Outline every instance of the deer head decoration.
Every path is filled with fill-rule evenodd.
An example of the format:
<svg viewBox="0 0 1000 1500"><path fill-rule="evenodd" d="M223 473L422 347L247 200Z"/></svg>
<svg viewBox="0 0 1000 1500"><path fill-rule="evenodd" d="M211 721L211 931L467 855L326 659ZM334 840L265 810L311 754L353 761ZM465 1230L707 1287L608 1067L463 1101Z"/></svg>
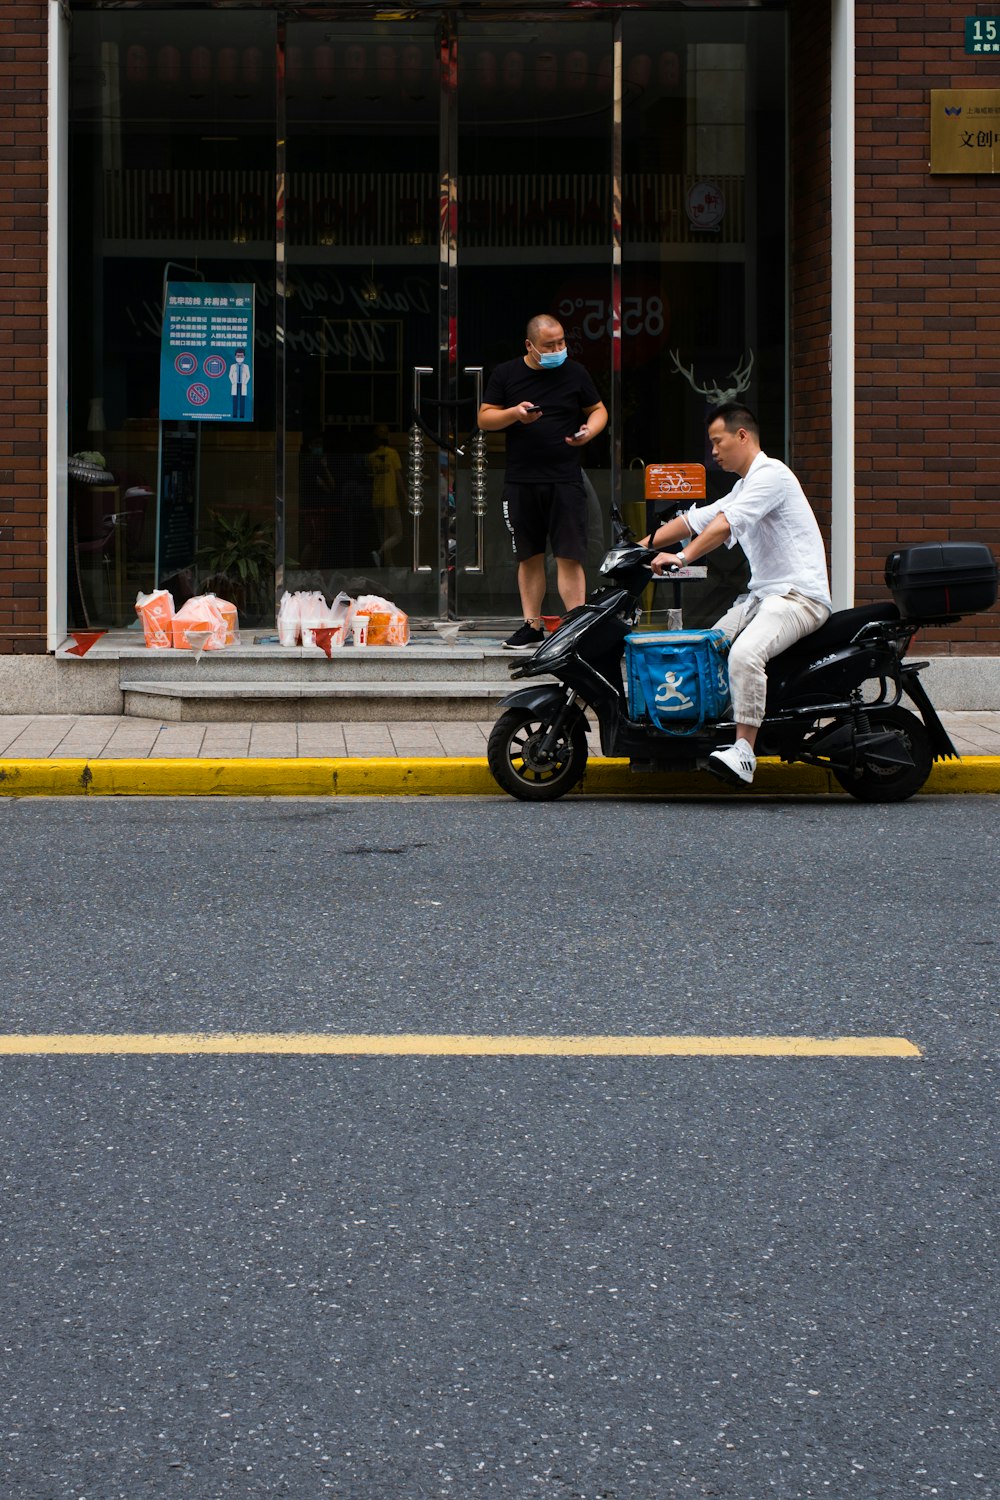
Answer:
<svg viewBox="0 0 1000 1500"><path fill-rule="evenodd" d="M704 386L697 384L694 378L693 361L690 369L685 369L680 363L678 351L670 351L670 356L674 363L676 372L684 376L693 391L705 397L712 406L734 400L748 389L754 361L754 353L750 349L745 360L729 373L728 380L733 383L722 389L718 384Z"/></svg>

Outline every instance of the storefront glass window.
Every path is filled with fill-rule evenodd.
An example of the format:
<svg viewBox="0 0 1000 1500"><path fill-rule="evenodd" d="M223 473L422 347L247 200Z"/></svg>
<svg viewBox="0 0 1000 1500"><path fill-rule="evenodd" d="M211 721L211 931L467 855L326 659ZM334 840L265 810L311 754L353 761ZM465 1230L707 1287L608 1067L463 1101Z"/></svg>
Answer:
<svg viewBox="0 0 1000 1500"><path fill-rule="evenodd" d="M106 481L94 484L70 477L70 622L121 625L135 622L135 595L160 583L172 589L176 605L204 588L233 597L245 618L272 618L274 581L274 301L275 19L259 12L101 11L76 13L72 32L70 149L71 309L70 452L99 455ZM225 394L219 421L160 420L161 318L166 283L254 288L255 340L241 363L249 363L253 420L232 420L230 364L206 363L196 342L176 354L196 396Z"/></svg>
<svg viewBox="0 0 1000 1500"><path fill-rule="evenodd" d="M612 414L608 432L585 453L593 562L601 555L616 487L642 525L642 465L673 460L706 462L710 495L729 487L707 456L703 422L709 401L733 391L760 411L766 448L783 455L786 423L786 71L784 11L743 5L511 15L510 9L421 7L419 15L304 3L285 5L74 7L71 71L71 449L97 466L71 479L70 623L131 624L136 591L166 583L178 603L208 587L234 598L245 621L272 622L276 587L381 592L415 615L508 616L518 611L513 559L502 519L503 441L474 444L475 374L520 351L526 317L546 309L563 320L571 353L588 367ZM160 328L165 290L179 291L180 330L204 330L205 309L184 301L199 287L218 299L253 292L253 346L238 358L234 336L213 360L178 334L165 365ZM724 554L706 588L685 593L686 619L714 618L741 580L739 554ZM163 408L162 369L176 387L216 420ZM613 86L616 38L622 57L621 135L616 134ZM620 142L621 218L616 227L612 190L616 140ZM423 429L414 427L414 390L422 400ZM620 372L612 356L618 299Z"/></svg>

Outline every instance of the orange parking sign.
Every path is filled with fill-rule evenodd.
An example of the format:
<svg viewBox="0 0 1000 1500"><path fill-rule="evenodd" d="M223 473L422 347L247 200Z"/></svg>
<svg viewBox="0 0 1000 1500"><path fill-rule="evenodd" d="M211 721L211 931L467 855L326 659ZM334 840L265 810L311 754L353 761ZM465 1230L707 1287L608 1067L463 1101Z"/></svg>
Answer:
<svg viewBox="0 0 1000 1500"><path fill-rule="evenodd" d="M681 499L700 500L706 497L706 473L704 465L699 463L662 463L646 465L645 470L645 496L646 500Z"/></svg>

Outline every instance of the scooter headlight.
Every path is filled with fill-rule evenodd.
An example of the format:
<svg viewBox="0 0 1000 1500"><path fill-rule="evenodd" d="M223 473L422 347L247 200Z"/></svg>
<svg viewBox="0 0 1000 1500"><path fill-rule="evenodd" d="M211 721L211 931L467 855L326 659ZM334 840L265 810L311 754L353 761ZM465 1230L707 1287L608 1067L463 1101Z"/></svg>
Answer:
<svg viewBox="0 0 1000 1500"><path fill-rule="evenodd" d="M635 552L634 544L616 546L609 551L599 566L599 574L609 574L615 571L629 554Z"/></svg>
<svg viewBox="0 0 1000 1500"><path fill-rule="evenodd" d="M538 646L532 656L532 661L542 663L554 660L562 656L567 650L571 650L577 641L593 624L593 616L589 613L585 613L561 625Z"/></svg>

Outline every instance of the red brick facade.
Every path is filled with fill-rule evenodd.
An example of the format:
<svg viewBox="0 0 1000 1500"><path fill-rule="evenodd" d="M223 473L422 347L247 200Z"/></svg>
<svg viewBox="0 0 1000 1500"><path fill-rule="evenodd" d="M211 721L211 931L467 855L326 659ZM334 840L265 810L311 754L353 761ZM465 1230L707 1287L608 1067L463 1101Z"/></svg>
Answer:
<svg viewBox="0 0 1000 1500"><path fill-rule="evenodd" d="M999 280L1000 178L929 175L929 91L935 87L1000 87L1000 60L964 56L964 23L970 0L857 0L857 335L856 396L857 593L859 601L883 595L883 558L895 546L920 540L977 539L1000 551L1000 356L1000 315L995 304ZM46 566L46 406L47 0L5 0L0 9L0 654L45 650ZM791 240L792 460L826 527L830 511L830 204L830 20L828 3L794 0L791 7ZM1000 654L1000 610L923 637L934 652Z"/></svg>
<svg viewBox="0 0 1000 1500"><path fill-rule="evenodd" d="M790 458L828 537L831 493L831 389L829 368L831 300L830 160L831 143L830 16L829 5L793 4L790 16L790 256L792 304L790 322L791 429Z"/></svg>
<svg viewBox="0 0 1000 1500"><path fill-rule="evenodd" d="M46 621L46 350L47 170L47 0L5 0L0 9L0 653L44 652Z"/></svg>
<svg viewBox="0 0 1000 1500"><path fill-rule="evenodd" d="M880 594L883 558L897 544L922 540L979 540L1000 554L1000 316L996 303L1000 279L1000 176L930 176L930 90L936 88L1000 88L1000 60L964 55L964 16L993 9L958 0L858 0L856 7L857 360L856 379L857 592L860 600ZM969 654L1000 653L1000 611L920 636L921 649Z"/></svg>

